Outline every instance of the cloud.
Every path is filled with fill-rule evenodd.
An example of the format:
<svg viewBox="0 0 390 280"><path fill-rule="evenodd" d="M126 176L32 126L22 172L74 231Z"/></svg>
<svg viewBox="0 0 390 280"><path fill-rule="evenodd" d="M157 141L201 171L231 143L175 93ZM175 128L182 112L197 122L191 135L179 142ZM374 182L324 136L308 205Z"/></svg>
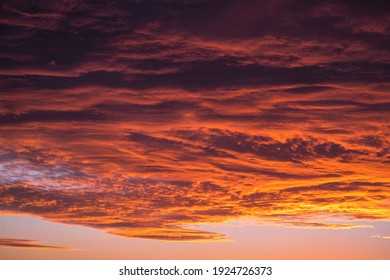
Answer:
<svg viewBox="0 0 390 280"><path fill-rule="evenodd" d="M388 3L384 1L308 1L120 1L42 1L1 1L0 16L1 39L0 54L0 211L34 214L57 222L85 225L127 237L182 241L219 240L228 238L222 234L189 229L191 224L224 222L246 216L283 226L334 228L352 227L355 220L389 220L387 184L389 153L389 44ZM318 214L345 220L337 222L319 218Z"/></svg>
<svg viewBox="0 0 390 280"><path fill-rule="evenodd" d="M93 112L83 111L32 111L25 114L19 115L9 114L0 116L0 124L18 124L28 122L63 122L82 121L80 122L102 119L99 115Z"/></svg>
<svg viewBox="0 0 390 280"><path fill-rule="evenodd" d="M289 88L285 89L285 92L297 94L306 94L315 93L336 89L329 86L299 86L301 87L297 87Z"/></svg>
<svg viewBox="0 0 390 280"><path fill-rule="evenodd" d="M74 250L73 248L69 248L63 247L53 246L43 245L37 244L38 242L39 241L22 239L6 238L0 238L0 247L5 247L17 249L23 249L44 250L52 250L65 251Z"/></svg>
<svg viewBox="0 0 390 280"><path fill-rule="evenodd" d="M361 137L357 139L351 139L350 142L354 144L358 144L363 145L368 147L379 148L380 148L386 145L387 147L388 143L383 138L377 135L366 135Z"/></svg>
<svg viewBox="0 0 390 280"><path fill-rule="evenodd" d="M209 131L202 130L194 131L172 131L171 134L181 138L194 140L216 148L241 153L250 153L268 160L298 162L301 160L307 160L315 158L337 158L356 153L358 151L347 150L340 144L329 142L320 143L317 139L308 139L296 138L286 139L285 142L278 141L266 136L258 135L250 135L242 133L214 129Z"/></svg>
<svg viewBox="0 0 390 280"><path fill-rule="evenodd" d="M383 236L379 235L370 236L373 238L384 239L390 239L390 236Z"/></svg>
<svg viewBox="0 0 390 280"><path fill-rule="evenodd" d="M6 150L0 148L0 169L2 172L0 175L0 184L8 185L21 184L27 182L34 182L36 186L51 188L73 188L82 187L86 184L76 185L72 184L72 180L81 180L86 179L90 176L84 172L66 165L56 164L49 163L53 159L53 155L47 154L43 152L30 150L28 149L21 153L15 153L14 151Z"/></svg>
<svg viewBox="0 0 390 280"><path fill-rule="evenodd" d="M332 192L337 191L335 192L340 192L344 193L348 192L361 190L363 187L366 188L370 186L375 186L373 187L382 186L386 186L386 184L384 183L360 182L354 182L347 184L340 182L330 182L332 183L328 183L312 186L298 187L288 188L281 191L284 192L295 193L308 192L321 191Z"/></svg>
<svg viewBox="0 0 390 280"><path fill-rule="evenodd" d="M130 230L126 229L116 229L110 233L126 237L138 238L147 239L154 239L166 241L189 241L193 242L200 241L219 241L226 240L225 235L204 231L198 230L194 230L175 228L135 228Z"/></svg>
<svg viewBox="0 0 390 280"><path fill-rule="evenodd" d="M352 224L326 223L318 222L310 222L290 221L292 222L281 223L288 227L299 228L307 228L314 229L318 228L325 229L345 229L362 228L371 227L369 226L368 226Z"/></svg>

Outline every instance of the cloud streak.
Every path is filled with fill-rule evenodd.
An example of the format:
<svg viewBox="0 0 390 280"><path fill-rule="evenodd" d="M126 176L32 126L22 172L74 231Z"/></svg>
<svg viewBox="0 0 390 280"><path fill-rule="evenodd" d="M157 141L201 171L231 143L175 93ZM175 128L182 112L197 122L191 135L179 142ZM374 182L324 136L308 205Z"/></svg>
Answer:
<svg viewBox="0 0 390 280"><path fill-rule="evenodd" d="M43 250L55 250L62 251L75 250L71 248L44 245L36 244L40 242L33 240L20 239L8 238L0 238L0 247L5 247L17 249L22 249Z"/></svg>

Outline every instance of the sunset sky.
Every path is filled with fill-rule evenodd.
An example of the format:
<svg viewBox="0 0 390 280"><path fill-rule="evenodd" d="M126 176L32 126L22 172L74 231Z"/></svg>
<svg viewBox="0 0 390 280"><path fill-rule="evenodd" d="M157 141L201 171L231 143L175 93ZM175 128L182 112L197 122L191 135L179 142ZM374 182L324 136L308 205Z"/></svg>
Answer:
<svg viewBox="0 0 390 280"><path fill-rule="evenodd" d="M364 1L317 1L269 0L265 1L179 0L162 1L124 0L95 1L91 0L2 0L0 4L0 259L226 259L390 259L390 2L378 0Z"/></svg>

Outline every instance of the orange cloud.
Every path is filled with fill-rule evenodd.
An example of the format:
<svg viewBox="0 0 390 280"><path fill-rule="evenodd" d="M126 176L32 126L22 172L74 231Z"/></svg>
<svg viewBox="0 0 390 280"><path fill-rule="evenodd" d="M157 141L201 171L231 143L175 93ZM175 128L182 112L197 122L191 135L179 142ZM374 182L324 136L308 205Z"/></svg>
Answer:
<svg viewBox="0 0 390 280"><path fill-rule="evenodd" d="M263 222L283 226L322 228L350 228L362 225L356 221L390 220L389 203L389 89L388 16L380 5L314 2L292 7L290 1L230 2L216 4L212 1L188 1L179 5L173 1L165 3L142 1L117 1L109 4L70 0L65 2L39 1L26 5L24 1L4 1L0 15L2 25L0 62L0 212L29 213L59 222L91 226L121 236L153 239L193 241L225 239L223 234L188 229L190 224L219 223L244 217L254 217Z"/></svg>

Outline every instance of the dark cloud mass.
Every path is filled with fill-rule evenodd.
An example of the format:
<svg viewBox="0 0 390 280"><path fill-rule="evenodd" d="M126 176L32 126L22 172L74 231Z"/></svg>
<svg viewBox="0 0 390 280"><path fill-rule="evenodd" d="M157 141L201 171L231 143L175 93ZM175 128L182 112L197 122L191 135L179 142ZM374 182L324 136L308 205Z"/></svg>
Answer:
<svg viewBox="0 0 390 280"><path fill-rule="evenodd" d="M354 220L390 220L389 195L390 52L390 1L250 1L194 1L68 0L60 1L4 0L0 5L0 213L29 213L60 222L95 227L120 236L178 241L226 239L223 234L191 229L188 225L203 223L220 223L244 217L254 217L265 223L296 227L351 228ZM60 250L60 247L40 245L28 240L0 239L0 246ZM328 219L344 220L336 224Z"/></svg>

